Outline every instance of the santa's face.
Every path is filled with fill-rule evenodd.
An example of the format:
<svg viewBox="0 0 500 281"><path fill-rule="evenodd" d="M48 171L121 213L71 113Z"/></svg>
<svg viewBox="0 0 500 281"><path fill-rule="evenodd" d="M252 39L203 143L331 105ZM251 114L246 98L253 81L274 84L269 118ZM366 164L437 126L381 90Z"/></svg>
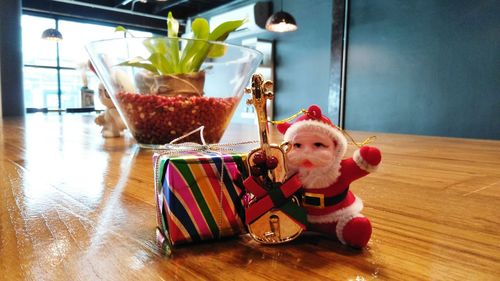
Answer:
<svg viewBox="0 0 500 281"><path fill-rule="evenodd" d="M330 137L320 132L306 130L299 133L290 140L290 145L291 149L287 154L289 167L298 170L311 170L328 166L336 160L335 155L336 145Z"/></svg>

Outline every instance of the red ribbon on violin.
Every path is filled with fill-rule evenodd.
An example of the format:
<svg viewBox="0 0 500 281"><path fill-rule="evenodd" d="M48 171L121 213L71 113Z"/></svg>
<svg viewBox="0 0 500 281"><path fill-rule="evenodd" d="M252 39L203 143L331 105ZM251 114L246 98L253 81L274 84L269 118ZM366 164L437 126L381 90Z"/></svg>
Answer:
<svg viewBox="0 0 500 281"><path fill-rule="evenodd" d="M282 184L275 182L271 188L267 188L263 184L259 183L257 179L253 177L249 177L244 181L244 185L247 191L252 193L255 196L254 201L251 205L247 207L245 214L247 224L251 224L273 209L279 210L297 223L303 229L305 229L307 220L305 211L295 201L294 194L302 187L297 174Z"/></svg>

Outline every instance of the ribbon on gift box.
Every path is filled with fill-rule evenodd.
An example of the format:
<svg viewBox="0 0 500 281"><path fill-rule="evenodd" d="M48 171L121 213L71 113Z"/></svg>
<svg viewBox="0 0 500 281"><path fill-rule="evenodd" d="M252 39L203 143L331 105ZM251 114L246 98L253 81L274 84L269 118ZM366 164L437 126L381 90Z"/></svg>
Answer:
<svg viewBox="0 0 500 281"><path fill-rule="evenodd" d="M191 152L195 151L210 152L220 153L227 152L234 152L233 146L238 146L258 143L258 141L248 141L236 142L220 144L207 144L204 138L204 126L201 126L196 129L181 136L173 140L169 143L163 145L157 148L166 154L171 154L175 155L184 152ZM200 136L201 144L197 143L183 143L177 144L177 142L197 132L200 132Z"/></svg>
<svg viewBox="0 0 500 281"><path fill-rule="evenodd" d="M274 186L270 188L265 187L253 177L247 178L243 183L247 191L251 193L255 196L255 201L247 207L245 214L246 223L250 224L272 209L278 209L295 221L305 230L307 222L306 211L292 201L292 197L301 187L301 183L298 178L297 174L286 180L283 184L279 183L274 183Z"/></svg>

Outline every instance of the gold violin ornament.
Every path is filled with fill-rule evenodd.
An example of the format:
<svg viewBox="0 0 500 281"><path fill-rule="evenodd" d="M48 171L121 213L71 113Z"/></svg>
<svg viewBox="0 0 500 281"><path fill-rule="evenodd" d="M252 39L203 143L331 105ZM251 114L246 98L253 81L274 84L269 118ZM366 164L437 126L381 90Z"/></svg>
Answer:
<svg viewBox="0 0 500 281"><path fill-rule="evenodd" d="M246 181L245 185L254 198L248 203L247 210L247 224L249 232L252 238L258 242L266 244L276 244L291 241L300 235L303 230L302 225L281 210L275 204L281 204L286 201L288 203L293 202L294 207L298 207L299 203L296 197L293 196L289 184L284 188L290 191L280 191L277 196L276 188L282 187L287 180L286 176L287 174L285 159L285 154L281 147L277 145L269 143L268 117L266 108L267 100L272 100L274 95L272 91L273 81L264 81L260 74L254 74L252 78L251 87L246 89L246 93L252 93L252 98L247 100L247 104L254 106L258 121L258 127L260 139L260 147L252 150L247 157L247 162L251 176ZM298 186L293 191L294 194Z"/></svg>

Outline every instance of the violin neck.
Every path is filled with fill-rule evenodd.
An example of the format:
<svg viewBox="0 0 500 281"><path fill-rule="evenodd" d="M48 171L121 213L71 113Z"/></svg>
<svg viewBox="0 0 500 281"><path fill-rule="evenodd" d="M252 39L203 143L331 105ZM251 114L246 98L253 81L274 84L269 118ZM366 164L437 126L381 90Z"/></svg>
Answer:
<svg viewBox="0 0 500 281"><path fill-rule="evenodd" d="M269 132L268 127L267 104L267 100L272 99L273 95L272 93L266 93L266 90L263 85L264 83L263 79L261 75L254 75L252 78L252 99L251 103L254 105L256 112L258 122L258 126L261 146L264 151L268 153L269 145Z"/></svg>
<svg viewBox="0 0 500 281"><path fill-rule="evenodd" d="M258 125L260 141L261 146L263 150L267 152L267 151L269 147L269 132L267 124L267 114L264 106L264 108L263 109L257 110L256 111L258 119Z"/></svg>

